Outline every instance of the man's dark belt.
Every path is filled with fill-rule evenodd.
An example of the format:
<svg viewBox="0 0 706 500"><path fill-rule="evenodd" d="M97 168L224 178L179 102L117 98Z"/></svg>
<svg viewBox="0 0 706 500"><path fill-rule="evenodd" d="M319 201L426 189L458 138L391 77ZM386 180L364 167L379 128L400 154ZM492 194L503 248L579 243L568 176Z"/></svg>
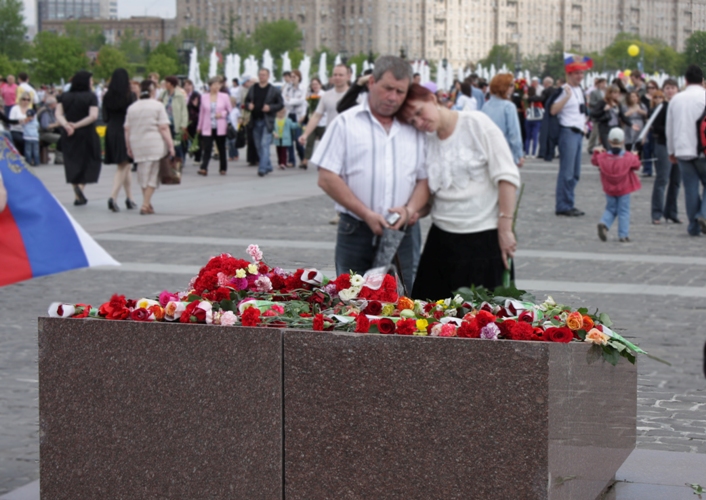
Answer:
<svg viewBox="0 0 706 500"><path fill-rule="evenodd" d="M579 134L583 134L583 131L577 127L572 127L560 126L561 128L565 128L570 130L575 133Z"/></svg>

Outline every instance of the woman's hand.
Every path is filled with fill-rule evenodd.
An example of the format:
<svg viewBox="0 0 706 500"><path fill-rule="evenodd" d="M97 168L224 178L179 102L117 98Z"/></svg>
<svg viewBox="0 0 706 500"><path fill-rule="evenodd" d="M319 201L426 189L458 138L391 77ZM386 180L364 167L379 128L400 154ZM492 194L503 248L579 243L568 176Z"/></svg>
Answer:
<svg viewBox="0 0 706 500"><path fill-rule="evenodd" d="M74 134L75 130L75 129L72 123L66 123L66 125L64 125L64 128L67 134L67 136L71 136Z"/></svg>
<svg viewBox="0 0 706 500"><path fill-rule="evenodd" d="M516 250L516 239L512 229L512 221L509 219L500 219L498 226L498 237L503 263L506 269L509 269L508 258L514 257Z"/></svg>

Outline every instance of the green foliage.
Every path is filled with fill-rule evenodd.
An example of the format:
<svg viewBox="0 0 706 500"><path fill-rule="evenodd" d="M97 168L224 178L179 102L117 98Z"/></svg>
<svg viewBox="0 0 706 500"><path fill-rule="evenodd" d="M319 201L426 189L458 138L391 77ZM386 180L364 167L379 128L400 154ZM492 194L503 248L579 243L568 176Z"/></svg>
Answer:
<svg viewBox="0 0 706 500"><path fill-rule="evenodd" d="M24 54L26 47L25 36L27 29L24 23L23 11L24 7L22 0L0 0L0 54L7 56L11 60L20 60Z"/></svg>
<svg viewBox="0 0 706 500"><path fill-rule="evenodd" d="M129 29L124 31L119 43L118 47L125 56L129 62L135 64L144 63L145 59L143 46L139 38L136 38L134 32Z"/></svg>
<svg viewBox="0 0 706 500"><path fill-rule="evenodd" d="M161 54L170 58L176 61L179 59L179 55L177 49L173 44L167 43L160 43L151 51L150 55Z"/></svg>
<svg viewBox="0 0 706 500"><path fill-rule="evenodd" d="M548 48L548 53L544 62L544 69L541 75L543 77L550 76L556 79L558 77L563 77L565 73L564 66L564 49L563 42L559 41L554 41Z"/></svg>
<svg viewBox="0 0 706 500"><path fill-rule="evenodd" d="M26 64L20 61L11 61L7 55L0 53L0 75L6 76L10 74L17 75L18 72L22 71L26 71Z"/></svg>
<svg viewBox="0 0 706 500"><path fill-rule="evenodd" d="M602 53L604 57L600 65L596 64L597 69L618 70L630 69L636 70L640 61L643 65L643 71L648 74L662 71L674 75L679 74L683 68L683 57L661 40L644 41L637 35L629 33L619 33L614 39L612 44L605 48ZM640 54L634 58L628 54L628 47L634 44L640 48Z"/></svg>
<svg viewBox="0 0 706 500"><path fill-rule="evenodd" d="M260 59L263 51L257 47L257 45L252 37L250 37L243 33L234 37L231 41L229 47L231 53L240 54L243 59L252 54L253 55Z"/></svg>
<svg viewBox="0 0 706 500"><path fill-rule="evenodd" d="M265 49L269 49L272 55L275 60L280 58L282 53L296 49L301 47L303 36L297 24L293 21L283 19L271 22L264 22L257 25L252 37L260 55Z"/></svg>
<svg viewBox="0 0 706 500"><path fill-rule="evenodd" d="M547 57L544 53L539 55L531 56L525 56L522 61L522 69L527 70L533 75L539 75L543 72Z"/></svg>
<svg viewBox="0 0 706 500"><path fill-rule="evenodd" d="M513 68L515 59L514 51L511 47L504 45L494 45L491 49L486 57L478 62L487 68L492 64L498 69L505 65L509 68Z"/></svg>
<svg viewBox="0 0 706 500"><path fill-rule="evenodd" d="M162 79L167 76L176 75L179 69L177 61L161 53L152 53L147 61L146 70L147 73L155 72L159 74Z"/></svg>
<svg viewBox="0 0 706 500"><path fill-rule="evenodd" d="M312 67L312 75L318 75L320 58L322 53L327 53L327 72L330 77L332 70L334 61L337 54L327 47L323 46L314 52L314 54L311 59Z"/></svg>
<svg viewBox="0 0 706 500"><path fill-rule="evenodd" d="M205 29L199 28L195 26L190 26L184 28L168 42L169 44L174 46L175 50L180 50L184 41L187 40L191 41L197 49L200 58L204 57L204 55L209 54L213 45L208 40L208 35Z"/></svg>
<svg viewBox="0 0 706 500"><path fill-rule="evenodd" d="M33 68L32 73L33 81L37 83L59 83L63 79L68 80L77 71L88 67L89 61L81 44L77 39L48 32L39 32L35 38L33 52Z"/></svg>
<svg viewBox="0 0 706 500"><path fill-rule="evenodd" d="M305 54L301 49L293 49L289 51L289 55L291 62L291 66L293 70L299 67L299 65L303 59Z"/></svg>
<svg viewBox="0 0 706 500"><path fill-rule="evenodd" d="M128 74L131 69L125 56L121 51L109 45L104 45L99 51L94 69L94 75L96 79L109 79L115 69L122 68L128 69Z"/></svg>
<svg viewBox="0 0 706 500"><path fill-rule="evenodd" d="M99 51L106 43L106 39L103 33L102 27L98 24L85 25L76 20L67 22L64 26L66 36L77 39L84 49L86 51Z"/></svg>
<svg viewBox="0 0 706 500"><path fill-rule="evenodd" d="M706 69L706 31L696 31L685 41L684 61L685 65L694 64L699 65L702 69Z"/></svg>

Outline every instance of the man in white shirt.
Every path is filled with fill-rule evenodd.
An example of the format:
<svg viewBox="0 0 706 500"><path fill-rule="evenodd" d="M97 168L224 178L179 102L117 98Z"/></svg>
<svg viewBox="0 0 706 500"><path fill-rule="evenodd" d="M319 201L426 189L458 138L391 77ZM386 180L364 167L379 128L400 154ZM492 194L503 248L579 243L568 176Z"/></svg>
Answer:
<svg viewBox="0 0 706 500"><path fill-rule="evenodd" d="M552 104L550 113L557 116L560 124L560 131L558 145L560 157L559 173L557 179L556 191L555 212L557 216L581 216L585 213L574 206L574 191L580 177L582 145L587 112L585 96L581 84L584 76L584 72L590 65L575 56L571 56L565 66L567 77L567 81L559 98Z"/></svg>
<svg viewBox="0 0 706 500"><path fill-rule="evenodd" d="M696 65L690 65L685 72L687 88L670 99L667 111L666 128L665 132L668 152L672 163L678 163L681 172L684 188L686 210L689 222L687 229L688 233L693 236L698 236L702 233L706 233L706 204L703 199L706 194L706 158L699 148L695 127L706 106L706 91L703 86L704 75L702 69ZM702 188L700 193L700 184Z"/></svg>
<svg viewBox="0 0 706 500"><path fill-rule="evenodd" d="M355 271L362 274L372 267L379 238L385 228L400 229L408 222L409 218L426 204L428 197L428 184L424 167L425 136L410 126L399 122L394 116L404 101L412 79L412 68L406 61L394 56L383 56L376 61L374 72L369 81L369 93L364 101L341 114L330 124L311 162L319 168L319 185L336 203L337 210L341 213L338 229L335 257L337 274ZM407 231L398 251L402 275L407 286L411 289L414 277L414 246L411 227ZM392 225L386 219L395 212L400 218Z"/></svg>

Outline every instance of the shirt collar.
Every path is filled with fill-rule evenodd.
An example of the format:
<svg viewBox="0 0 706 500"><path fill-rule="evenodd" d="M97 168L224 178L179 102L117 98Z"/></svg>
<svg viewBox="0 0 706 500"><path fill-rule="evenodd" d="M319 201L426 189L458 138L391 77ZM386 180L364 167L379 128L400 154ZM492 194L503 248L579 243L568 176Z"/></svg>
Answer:
<svg viewBox="0 0 706 500"><path fill-rule="evenodd" d="M356 114L363 112L367 113L375 126L379 127L385 134L390 139L396 135L400 128L400 123L397 119L393 117L393 121L389 133L387 131L382 125L376 117L372 114L369 103L369 93L368 96L364 99L362 103L358 105L360 108Z"/></svg>

